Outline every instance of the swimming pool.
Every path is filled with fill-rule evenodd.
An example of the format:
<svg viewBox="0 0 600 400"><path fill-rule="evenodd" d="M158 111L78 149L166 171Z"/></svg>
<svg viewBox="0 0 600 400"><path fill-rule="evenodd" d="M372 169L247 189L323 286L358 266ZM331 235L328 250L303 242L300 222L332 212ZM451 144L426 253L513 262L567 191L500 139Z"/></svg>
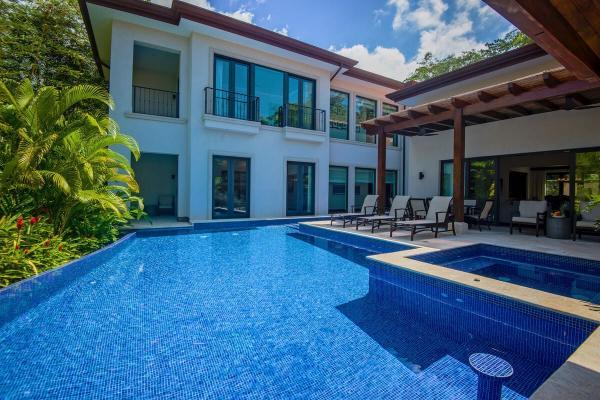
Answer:
<svg viewBox="0 0 600 400"><path fill-rule="evenodd" d="M459 248L418 255L411 258L503 281L585 301L595 304L600 304L600 261L596 261L509 248L485 244L477 244Z"/></svg>
<svg viewBox="0 0 600 400"><path fill-rule="evenodd" d="M536 309L384 265L365 258L374 252L402 250L407 246L287 226L264 227L130 238L84 265L71 265L0 292L0 399L134 398L139 399L327 398L474 399L477 379L467 364L470 353L487 352L501 356L512 364L516 374L505 384L503 399L520 399L529 396L595 328L596 324L546 311L536 316Z"/></svg>

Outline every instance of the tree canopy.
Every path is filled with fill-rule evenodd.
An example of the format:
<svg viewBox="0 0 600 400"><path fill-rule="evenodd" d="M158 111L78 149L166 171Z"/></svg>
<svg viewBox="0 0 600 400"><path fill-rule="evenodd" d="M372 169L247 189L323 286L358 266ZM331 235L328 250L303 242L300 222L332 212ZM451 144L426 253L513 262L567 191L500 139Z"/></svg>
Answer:
<svg viewBox="0 0 600 400"><path fill-rule="evenodd" d="M405 81L423 81L445 73L453 71L465 66L487 58L495 56L530 43L532 40L518 30L513 30L503 37L487 43L482 49L475 49L463 52L459 55L453 55L440 59L434 58L431 53L427 53L422 60L419 61L419 66Z"/></svg>
<svg viewBox="0 0 600 400"><path fill-rule="evenodd" d="M20 82L28 78L34 87L51 86L60 88L78 84L104 84L96 68L89 41L76 0L0 0L0 80L12 80Z"/></svg>

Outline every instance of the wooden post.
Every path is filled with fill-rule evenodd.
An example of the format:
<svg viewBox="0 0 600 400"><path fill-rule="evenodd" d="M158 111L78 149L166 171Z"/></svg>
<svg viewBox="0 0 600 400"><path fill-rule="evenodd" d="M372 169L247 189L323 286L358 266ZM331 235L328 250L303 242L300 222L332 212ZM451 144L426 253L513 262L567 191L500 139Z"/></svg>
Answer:
<svg viewBox="0 0 600 400"><path fill-rule="evenodd" d="M455 222L464 222L464 169L465 147L465 126L462 108L456 108L454 111L454 133L453 168L453 203Z"/></svg>
<svg viewBox="0 0 600 400"><path fill-rule="evenodd" d="M377 193L379 196L377 205L379 214L383 214L385 210L386 199L385 186L386 158L386 136L383 128L379 128L377 135Z"/></svg>

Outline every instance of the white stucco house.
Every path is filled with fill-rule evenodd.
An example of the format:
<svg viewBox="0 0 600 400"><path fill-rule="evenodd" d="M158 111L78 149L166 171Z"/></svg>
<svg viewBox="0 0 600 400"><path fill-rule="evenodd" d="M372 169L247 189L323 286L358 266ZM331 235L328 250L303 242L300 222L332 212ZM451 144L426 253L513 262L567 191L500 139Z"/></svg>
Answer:
<svg viewBox="0 0 600 400"><path fill-rule="evenodd" d="M133 135L139 143L143 157L133 164L149 213L172 213L180 219L195 221L223 218L258 218L325 214L360 205L364 197L377 191L377 176L385 182L385 200L401 192L418 198L452 193L453 147L451 126L439 121L408 132L388 132L385 151L385 174L377 170L378 150L375 137L360 123L387 115L386 123L407 119L399 115L405 108L423 105L560 67L559 63L535 43L422 83L408 84L358 69L354 60L232 18L176 0L162 5L134 0L81 0L80 4L98 66L109 83L117 107L111 113L124 132ZM592 90L574 97L536 101L539 109L514 106L506 113L488 111L486 115L470 116L467 121L465 159L465 197L480 201L493 197L496 201L495 219L507 223L515 200L547 198L558 209L575 191L600 194L600 109L593 107L600 97L596 87Z"/></svg>

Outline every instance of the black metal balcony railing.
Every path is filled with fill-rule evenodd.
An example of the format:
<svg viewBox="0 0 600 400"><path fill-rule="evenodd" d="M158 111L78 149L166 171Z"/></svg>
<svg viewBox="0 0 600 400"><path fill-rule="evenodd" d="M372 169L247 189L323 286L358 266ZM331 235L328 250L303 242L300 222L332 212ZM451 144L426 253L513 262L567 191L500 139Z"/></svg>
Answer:
<svg viewBox="0 0 600 400"><path fill-rule="evenodd" d="M322 132L326 132L326 114L324 110L302 106L295 104L286 104L281 108L282 116L281 120L282 122L282 126L294 127L296 128L314 130Z"/></svg>
<svg viewBox="0 0 600 400"><path fill-rule="evenodd" d="M133 86L133 112L137 113L177 118L179 117L179 96L178 92L169 91L137 86Z"/></svg>
<svg viewBox="0 0 600 400"><path fill-rule="evenodd" d="M259 121L260 109L260 105L259 98L254 96L206 87L205 90L205 113L211 115L251 121Z"/></svg>

